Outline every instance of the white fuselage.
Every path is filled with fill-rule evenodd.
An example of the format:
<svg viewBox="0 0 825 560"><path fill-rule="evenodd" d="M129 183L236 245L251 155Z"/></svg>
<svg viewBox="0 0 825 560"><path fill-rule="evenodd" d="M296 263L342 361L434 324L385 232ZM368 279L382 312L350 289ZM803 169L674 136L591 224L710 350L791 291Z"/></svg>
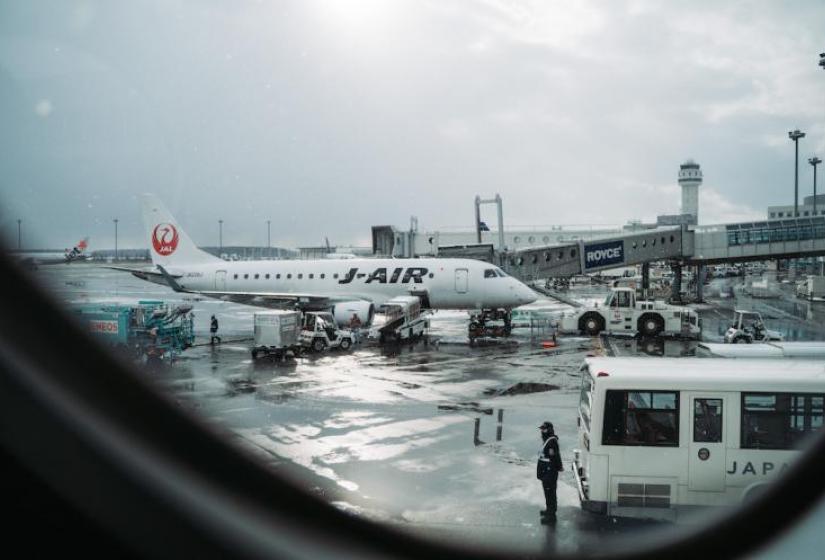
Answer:
<svg viewBox="0 0 825 560"><path fill-rule="evenodd" d="M378 305L395 296L414 294L426 294L433 309L458 309L513 308L537 300L536 294L524 284L512 277L500 274L500 269L485 262L466 259L344 259L338 260L234 261L170 266L168 272L175 275L179 284L188 291L225 292L256 294L278 293L285 294L310 294L314 296L326 296L340 300L348 298L368 300Z"/></svg>

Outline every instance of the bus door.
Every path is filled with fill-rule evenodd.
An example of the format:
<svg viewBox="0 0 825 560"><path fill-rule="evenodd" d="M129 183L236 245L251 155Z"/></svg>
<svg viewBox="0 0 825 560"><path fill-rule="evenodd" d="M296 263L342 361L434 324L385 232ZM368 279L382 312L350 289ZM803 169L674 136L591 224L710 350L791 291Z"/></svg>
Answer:
<svg viewBox="0 0 825 560"><path fill-rule="evenodd" d="M468 269L455 269L455 286L456 292L462 294L467 292L468 288Z"/></svg>
<svg viewBox="0 0 825 560"><path fill-rule="evenodd" d="M725 399L723 394L695 393L688 393L690 415L689 426L689 491L725 491L726 452L725 445Z"/></svg>
<svg viewBox="0 0 825 560"><path fill-rule="evenodd" d="M226 279L227 271L223 270L220 270L215 272L215 287L214 285L216 291L225 291L226 287Z"/></svg>

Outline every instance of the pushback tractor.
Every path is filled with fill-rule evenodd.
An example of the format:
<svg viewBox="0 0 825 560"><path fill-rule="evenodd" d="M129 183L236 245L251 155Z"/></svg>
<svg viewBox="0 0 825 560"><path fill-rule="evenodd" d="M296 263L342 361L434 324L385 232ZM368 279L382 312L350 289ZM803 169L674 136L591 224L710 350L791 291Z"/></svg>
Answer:
<svg viewBox="0 0 825 560"><path fill-rule="evenodd" d="M612 288L603 305L578 309L573 313L563 315L560 322L560 330L568 332L578 332L594 336L601 334L637 334L647 337L653 337L662 335L695 338L701 334L701 327L698 315L695 311L687 307L670 305L657 301L637 300L635 288Z"/></svg>

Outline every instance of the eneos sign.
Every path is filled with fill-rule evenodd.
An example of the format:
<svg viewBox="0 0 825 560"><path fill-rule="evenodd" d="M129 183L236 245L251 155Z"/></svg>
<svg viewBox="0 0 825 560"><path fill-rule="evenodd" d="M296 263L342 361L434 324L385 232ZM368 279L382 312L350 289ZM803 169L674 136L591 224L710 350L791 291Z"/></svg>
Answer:
<svg viewBox="0 0 825 560"><path fill-rule="evenodd" d="M89 331L92 333L100 333L104 334L117 335L119 331L117 321L103 320L93 320L88 322Z"/></svg>
<svg viewBox="0 0 825 560"><path fill-rule="evenodd" d="M584 258L584 269L587 270L598 267L621 264L624 262L624 240L619 240L610 242L589 244L584 246L583 254Z"/></svg>

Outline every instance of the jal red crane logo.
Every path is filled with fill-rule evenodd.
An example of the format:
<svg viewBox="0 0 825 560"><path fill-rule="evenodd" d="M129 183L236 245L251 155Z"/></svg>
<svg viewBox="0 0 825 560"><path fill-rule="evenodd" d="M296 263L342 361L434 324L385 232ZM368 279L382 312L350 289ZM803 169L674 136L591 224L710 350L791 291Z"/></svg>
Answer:
<svg viewBox="0 0 825 560"><path fill-rule="evenodd" d="M166 223L162 223L155 226L152 237L152 242L154 250L160 255L165 256L171 255L177 248L179 240L179 236L177 230L172 224Z"/></svg>

